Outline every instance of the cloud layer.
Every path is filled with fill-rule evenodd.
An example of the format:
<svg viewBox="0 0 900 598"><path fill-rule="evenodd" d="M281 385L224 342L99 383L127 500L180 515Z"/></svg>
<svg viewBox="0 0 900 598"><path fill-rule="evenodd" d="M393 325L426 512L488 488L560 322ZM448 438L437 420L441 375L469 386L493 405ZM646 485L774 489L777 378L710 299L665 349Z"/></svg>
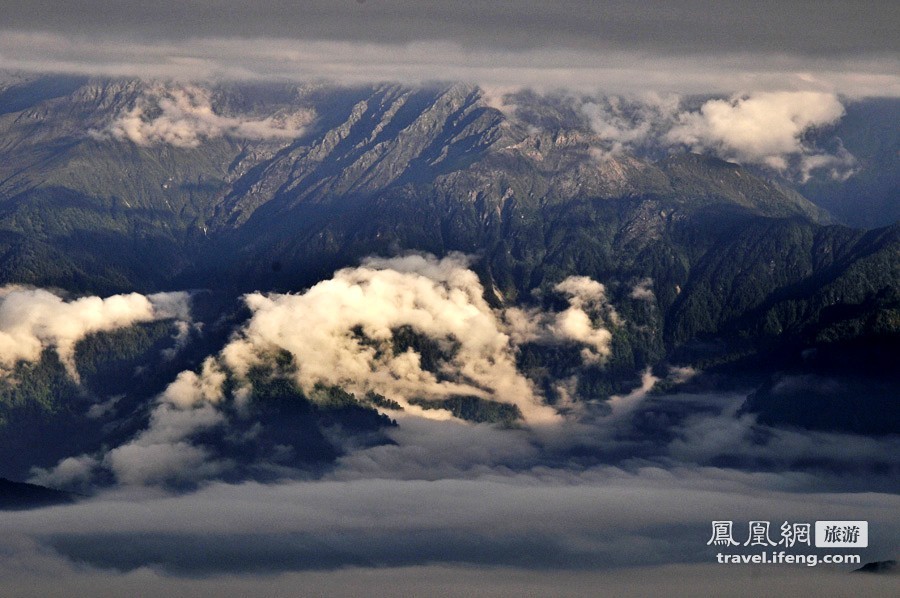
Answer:
<svg viewBox="0 0 900 598"><path fill-rule="evenodd" d="M573 104L595 135L590 150L593 157L601 161L627 153L650 153L686 150L711 153L729 161L764 166L806 182L814 172L824 172L835 179L844 180L854 173L856 160L837 140L830 152L817 147L810 139L814 133L837 124L845 113L844 102L835 93L814 91L776 91L734 95L729 98L711 99L694 108L689 101L676 94L643 93L629 96L585 96L549 94L563 105ZM139 97L131 108L120 114L103 130L92 130L90 135L100 139L111 137L144 146L163 143L179 147L195 148L205 141L222 137L259 140L286 140L303 136L315 117L314 109L304 109L258 118L247 116L223 116L214 111L211 90L202 86L187 84L153 84ZM485 104L502 110L507 118L515 120L517 115L517 87L498 88L492 86L482 93Z"/></svg>
<svg viewBox="0 0 900 598"><path fill-rule="evenodd" d="M301 577L279 577L293 571L327 584L325 573L355 566L357 575L379 569L412 576L436 565L494 568L506 574L531 571L563 580L579 578L579 572L605 573L612 584L623 575L633 583L627 569L638 567L668 587L680 587L683 567L713 565L720 548L707 546L711 520L734 520L736 538L746 537L748 520L807 522L825 519L864 519L870 522L870 545L859 551L866 561L891 558L898 527L898 498L890 493L822 491L822 480L797 474L758 474L719 468L655 467L624 468L603 466L585 469L537 468L530 472L482 471L468 477L432 480L361 478L290 482L276 485L244 484L213 484L191 495L174 496L145 491L110 492L73 506L4 515L0 522L0 553L15 557L0 560L0 589L48 576L94 584L125 583L139 577L152 584L168 583L216 579L236 584L292 583ZM848 567L783 566L761 576L759 569L729 568L727 578L717 579L715 571L705 570L690 582L714 579L729 588L744 575L781 587L787 576L806 589L824 576L833 584L850 577L857 591L873 581L847 576ZM804 547L791 553L824 553ZM654 571L661 566L675 567L673 571ZM450 577L451 586L465 581Z"/></svg>
<svg viewBox="0 0 900 598"><path fill-rule="evenodd" d="M219 353L208 357L196 371L182 371L155 400L146 428L115 448L62 460L55 468L33 471L35 481L81 488L102 471L124 485L191 485L226 474L245 475L232 448L265 436L264 422L256 422L252 399L261 374L294 381L314 402L321 387L340 387L362 399L373 391L404 408L388 412L401 426L383 431L389 441L361 451L350 442L340 475L440 478L496 468L518 470L569 463L575 453L589 462L617 463L623 460L712 465L725 461L748 468L836 467L849 471L898 467L896 439L871 439L846 435L783 430L758 424L754 415L740 412L746 394L657 396L651 392L659 379L646 371L638 388L600 403L579 400L578 378L603 365L610 353L611 331L625 324L609 302L603 284L585 277L568 277L552 289L568 306L556 310L518 307L493 308L484 300L484 289L465 256L454 254L442 259L416 254L391 259L371 258L298 294L250 294L245 299L252 314ZM577 361L565 379L550 380L557 390L556 405L548 404L542 390L517 367L517 352L527 344L569 345ZM423 409L418 401L436 401L463 396L514 406L526 424L510 431L461 421L444 409ZM290 462L280 462L275 453L256 452L249 466L296 476ZM689 368L671 368L668 383L680 384L697 373ZM632 292L638 301L649 298L651 281L642 279ZM170 306L158 314L179 312ZM54 307L66 304L55 297Z"/></svg>
<svg viewBox="0 0 900 598"><path fill-rule="evenodd" d="M277 38L269 37L192 37L181 40L69 35L39 31L0 31L0 69L189 81L232 79L249 79L307 81L326 80L342 84L393 82L413 84L435 81L459 81L493 87L515 87L541 90L568 89L584 92L623 93L707 93L730 94L738 90L817 91L857 96L900 96L900 65L896 53L831 57L821 55L761 55L728 51L706 54L651 53L633 48L592 49L582 46L567 48L552 44L543 47L511 49L424 38L406 42Z"/></svg>
<svg viewBox="0 0 900 598"><path fill-rule="evenodd" d="M537 0L502 0L474 5L457 5L435 0L382 0L366 2L335 2L327 0L307 0L301 9L288 0L263 0L251 6L237 0L192 0L185 2L164 1L148 5L133 2L112 4L98 0L9 0L3 3L5 26L20 30L49 30L72 35L128 35L134 38L176 40L200 37L274 37L313 40L337 40L376 44L442 39L470 47L492 46L516 50L547 47L581 47L603 52L619 48L654 53L708 54L726 51L738 53L762 52L807 55L862 55L897 50L894 25L899 17L895 3L883 0L859 0L853 3L831 0L759 1L751 6L739 0L721 0L714 5L704 0L681 0L675 4L661 0L649 0L638 5L622 0L561 0L551 5Z"/></svg>

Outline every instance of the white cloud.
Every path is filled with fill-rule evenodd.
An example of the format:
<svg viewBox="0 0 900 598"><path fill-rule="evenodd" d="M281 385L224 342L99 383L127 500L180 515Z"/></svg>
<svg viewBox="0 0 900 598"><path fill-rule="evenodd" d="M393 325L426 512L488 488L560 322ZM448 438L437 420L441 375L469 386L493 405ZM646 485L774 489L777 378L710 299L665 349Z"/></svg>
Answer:
<svg viewBox="0 0 900 598"><path fill-rule="evenodd" d="M441 260L429 255L411 255L391 259L369 258L360 267L343 269L301 294L250 294L244 299L254 314L217 356L207 358L199 373L182 371L160 396L148 428L133 441L110 452L103 463L128 483L164 481L163 473L177 465L175 446L196 466L201 462L202 451L188 443L194 432L224 423L223 415L213 406L225 398L223 388L227 371L235 375L238 386L231 397L240 408L252 392L246 374L277 351L289 352L296 366L295 381L310 395L317 384L341 387L360 396L372 390L400 403L409 416L445 420L452 417L447 411L424 409L410 402L416 398L438 400L461 394L517 406L528 424L539 425L562 422L562 418L516 367L515 354L519 342L570 343L582 346L585 363L601 363L610 353L611 334L604 325L618 322L618 316L607 301L604 285L585 277L569 277L554 288L569 299L570 307L559 313L516 309L494 310L484 301L484 290L466 257L456 253ZM394 332L405 326L431 340L446 354L434 372L423 367L422 356L411 348L398 353L393 350ZM157 466L140 466L137 473L127 470L143 454Z"/></svg>
<svg viewBox="0 0 900 598"><path fill-rule="evenodd" d="M509 307L502 312L509 333L515 345L528 342L551 343L572 343L585 345L581 352L585 364L602 364L611 354L612 334L608 327L622 325L621 319L607 299L604 285L587 277L571 276L556 285L553 290L569 297L569 307L561 312L546 312L536 308L525 308Z"/></svg>
<svg viewBox="0 0 900 598"><path fill-rule="evenodd" d="M227 425L227 415L219 404L227 400L243 415L253 391L247 373L282 350L293 358L295 382L313 399L316 385L337 386L361 396L372 390L402 404L406 412L390 414L409 424L420 418L443 420L454 419L448 410L421 408L412 399L442 400L460 394L516 406L531 429L544 434L565 420L516 366L516 351L522 342L581 345L585 364L601 364L611 352L611 334L606 326L621 324L602 284L587 277L571 276L555 286L554 291L568 297L569 307L561 312L491 308L484 298L484 289L465 255L453 254L441 260L429 255L409 255L392 259L369 258L356 268L345 268L301 294L250 294L244 298L253 314L218 355L207 357L198 372L182 371L158 397L147 428L128 442L101 455L79 457L111 472L122 485L190 483L218 475L232 465L195 441L196 433ZM426 338L443 352L434 369L425 368L422 355L411 348L398 352L393 348L397 329L407 328ZM36 479L59 479L70 466L64 462L51 471L35 472ZM227 376L232 375L237 386L225 397ZM503 452L507 437L499 438L491 452ZM486 433L471 431L472 439Z"/></svg>
<svg viewBox="0 0 900 598"><path fill-rule="evenodd" d="M90 486L95 471L99 464L94 457L87 455L65 458L54 467L49 469L33 468L29 482L53 488L84 490Z"/></svg>
<svg viewBox="0 0 900 598"><path fill-rule="evenodd" d="M182 408L164 400L153 410L148 428L129 442L111 450L105 455L102 462L116 477L122 485L144 485L179 482L193 482L215 476L227 468L227 463L212 460L210 452L205 448L191 444L190 437L200 431L216 427L225 423L225 416L209 403L194 407Z"/></svg>
<svg viewBox="0 0 900 598"><path fill-rule="evenodd" d="M581 354L585 362L602 363L611 353L612 334L609 329L596 325L589 314L590 311L598 316L602 313L607 321L616 326L621 325L621 321L616 311L607 303L605 288L602 284L587 277L579 276L571 276L555 286L556 291L569 295L570 299L570 307L555 316L555 322L550 325L551 332L559 339L578 342L587 345Z"/></svg>
<svg viewBox="0 0 900 598"><path fill-rule="evenodd" d="M188 370L180 372L175 379L165 390L161 396L163 402L186 408L192 407L203 402L219 402L223 397L222 386L226 379L226 375L213 358L208 358L204 361L200 375Z"/></svg>
<svg viewBox="0 0 900 598"><path fill-rule="evenodd" d="M205 448L195 446L187 442L175 442L173 443L129 443L111 450L104 459L104 463L116 476L118 482L125 485L146 485L179 482L191 482L214 476L222 471L222 466L209 461L210 454Z"/></svg>
<svg viewBox="0 0 900 598"><path fill-rule="evenodd" d="M643 278L633 288L629 296L634 299L652 302L656 300L653 290L653 278Z"/></svg>
<svg viewBox="0 0 900 598"><path fill-rule="evenodd" d="M0 288L0 372L11 370L18 361L37 361L45 348L54 348L71 376L78 379L74 361L75 346L79 340L90 333L113 330L141 322L164 319L189 317L188 293L161 293L147 296L135 293L104 298L89 296L67 301L58 295L42 289L31 289L13 285Z"/></svg>
<svg viewBox="0 0 900 598"><path fill-rule="evenodd" d="M670 143L683 144L695 151L712 151L721 157L745 163L762 164L781 171L788 170L790 157L796 156L807 160L824 156L804 143L803 135L811 129L836 124L845 113L844 107L835 94L821 92L763 92L745 96L737 96L727 100L709 100L696 112L689 112L679 115L678 122L665 137ZM837 160L836 155L828 159Z"/></svg>
<svg viewBox="0 0 900 598"><path fill-rule="evenodd" d="M634 98L625 98L618 96L611 96L583 103L580 110L588 118L591 128L597 135L600 147L594 148L595 157L602 158L621 155L659 138L674 121L680 107L680 98L675 94L662 95L651 93L644 93Z"/></svg>
<svg viewBox="0 0 900 598"><path fill-rule="evenodd" d="M802 182L808 181L815 171L825 171L832 180L845 181L856 173L857 162L855 157L841 145L834 154L822 153L802 156L799 167L800 172L799 177Z"/></svg>
<svg viewBox="0 0 900 598"><path fill-rule="evenodd" d="M463 256L456 255L440 260L430 256L412 255L399 258L366 260L359 268L346 268L300 295L250 295L245 298L254 315L240 334L221 353L223 363L240 376L274 348L289 351L297 365L297 382L308 391L317 383L340 386L358 393L375 390L417 412L408 400L418 397L440 399L455 395L470 395L517 406L529 422L557 421L556 411L544 404L530 382L516 368L512 345L500 319L483 298L483 287ZM437 373L423 369L420 355L411 350L396 354L390 349L393 331L406 325L438 343L450 355ZM422 410L422 415L445 417L439 412ZM353 331L360 330L365 340Z"/></svg>
<svg viewBox="0 0 900 598"><path fill-rule="evenodd" d="M810 144L804 137L812 130L836 124L845 114L844 105L835 93L818 91L762 91L723 99L708 100L697 110L685 110L680 99L673 95L663 96L648 94L626 98L615 96L583 103L581 109L596 137L591 154L602 161L626 152L684 147L696 152L708 152L726 160L764 166L805 181L817 170L826 170L832 178L844 180L853 174L856 161L852 155L840 146L833 154L826 152Z"/></svg>
<svg viewBox="0 0 900 598"><path fill-rule="evenodd" d="M226 136L247 139L290 139L302 136L306 127L313 119L313 112L306 110L258 119L247 117L230 117L217 114L213 109L209 90L188 84L174 87L156 87L138 99L133 108L121 115L104 131L94 132L95 136L111 135L117 139L130 141L139 145L151 145L161 143L190 148L196 147L204 140Z"/></svg>
<svg viewBox="0 0 900 598"><path fill-rule="evenodd" d="M689 381L697 375L700 371L690 366L670 366L668 369L668 374L667 379L670 380L676 384L682 384Z"/></svg>
<svg viewBox="0 0 900 598"><path fill-rule="evenodd" d="M193 483L219 475L230 466L229 462L215 459L213 453L205 447L192 444L192 437L198 433L224 425L227 421L225 415L214 405L223 398L223 385L227 377L213 358L206 358L199 374L189 371L182 371L158 398L151 413L148 427L127 442L102 454L66 458L53 468L47 470L35 468L32 472L32 481L56 487L73 488L88 488L101 468L111 473L120 484L130 486Z"/></svg>
<svg viewBox="0 0 900 598"><path fill-rule="evenodd" d="M649 369L642 373L641 381L641 385L625 395L615 395L609 398L608 404L611 409L610 418L615 419L621 419L634 411L654 386L660 380L653 375Z"/></svg>
<svg viewBox="0 0 900 598"><path fill-rule="evenodd" d="M501 86L487 85L481 87L481 101L487 106L495 109L501 112L509 119L514 118L518 107L515 103L510 101L511 95L521 90L520 86Z"/></svg>

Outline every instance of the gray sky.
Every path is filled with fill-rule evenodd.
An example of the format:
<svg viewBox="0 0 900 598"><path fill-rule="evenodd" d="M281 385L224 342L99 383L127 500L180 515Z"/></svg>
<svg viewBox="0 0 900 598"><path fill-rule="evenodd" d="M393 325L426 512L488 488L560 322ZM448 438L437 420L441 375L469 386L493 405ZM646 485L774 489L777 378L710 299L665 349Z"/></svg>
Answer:
<svg viewBox="0 0 900 598"><path fill-rule="evenodd" d="M510 48L540 48L618 49L657 52L701 53L731 51L798 53L812 55L852 55L897 51L900 4L891 1L779 0L644 0L567 0L549 3L543 0L444 1L426 0L264 0L252 3L241 0L165 0L161 2L84 0L16 0L3 3L4 28L70 34L119 34L154 39L175 39L191 37L272 37L314 40L336 40L395 43L440 39L469 45Z"/></svg>
<svg viewBox="0 0 900 598"><path fill-rule="evenodd" d="M223 0L106 1L94 0L16 0L0 3L0 68L184 77L326 77L345 81L378 80L468 79L482 84L569 87L647 88L656 90L713 91L801 87L826 88L853 95L900 95L898 37L900 3L888 1L681 0L510 1L360 0L259 1Z"/></svg>

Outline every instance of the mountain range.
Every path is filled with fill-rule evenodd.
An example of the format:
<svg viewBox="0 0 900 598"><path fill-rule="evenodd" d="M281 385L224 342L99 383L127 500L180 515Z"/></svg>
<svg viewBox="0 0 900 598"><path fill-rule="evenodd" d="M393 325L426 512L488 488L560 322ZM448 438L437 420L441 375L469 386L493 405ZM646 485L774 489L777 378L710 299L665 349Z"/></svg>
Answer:
<svg viewBox="0 0 900 598"><path fill-rule="evenodd" d="M343 86L320 83L187 85L167 82L8 74L0 81L0 279L4 284L54 289L66 297L191 290L193 327L172 358L177 323L167 320L90 333L75 344L75 380L60 357L46 348L38 362L18 362L0 383L0 475L22 478L34 467L49 467L61 459L125 441L145 426L155 397L183 370L199 371L204 359L222 349L249 314L240 297L248 293L299 293L372 256L467 254L491 308L565 309L555 288L572 275L601 282L615 314L608 359L580 373L578 400L597 405L640 386L643 371L657 375L657 389L751 388L744 409L768 423L876 435L897 433L900 379L890 356L900 355L900 206L896 99L851 103L842 126L809 134L839 139L857 158L857 173L842 181L827 177L804 180L688 150L604 151L604 138L569 101L523 92L499 104L487 91L466 84ZM258 451L292 445L295 462L313 466L336 458L347 435L373 443L390 420L390 396L362 396L323 386L314 392L278 383L277 366L254 379L254 401L271 434ZM584 368L576 347L524 343L517 353L517 366L551 403L561 401L557 384ZM459 417L515 425L518 414L461 395L441 405ZM394 353L414 351L422 361L448 359L419 329L395 335ZM219 438L214 442L236 462L248 451L246 443ZM688 381L667 375L674 367L702 372Z"/></svg>

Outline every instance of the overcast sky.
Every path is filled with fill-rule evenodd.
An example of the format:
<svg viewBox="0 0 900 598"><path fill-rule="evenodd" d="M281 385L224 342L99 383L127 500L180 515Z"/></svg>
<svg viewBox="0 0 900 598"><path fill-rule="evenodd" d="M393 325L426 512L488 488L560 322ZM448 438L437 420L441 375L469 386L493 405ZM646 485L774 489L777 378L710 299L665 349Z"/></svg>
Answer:
<svg viewBox="0 0 900 598"><path fill-rule="evenodd" d="M900 4L893 2L687 0L679 2L652 0L639 3L624 0L547 2L528 0L438 2L434 0L271 0L252 3L235 0L197 0L157 2L82 0L14 0L0 3L0 68L113 75L186 78L327 78L344 82L458 80L505 87L604 89L610 91L732 92L765 89L816 89L860 96L900 95L900 65L897 31L900 21Z"/></svg>
<svg viewBox="0 0 900 598"><path fill-rule="evenodd" d="M251 3L236 0L136 1L105 2L98 0L16 0L0 4L0 68L142 76L331 78L343 81L464 79L487 85L697 91L814 88L856 95L900 95L897 30L900 19L900 4L888 1L777 1L701 0L633 2L622 0L544 2L520 0L438 2L434 0L268 0Z"/></svg>
<svg viewBox="0 0 900 598"><path fill-rule="evenodd" d="M555 2L532 0L464 0L453 2L430 0L264 0L252 3L241 0L165 0L160 2L83 0L21 0L3 3L5 28L70 34L135 35L154 40L193 37L268 37L398 43L440 39L484 47L610 49L694 53L745 51L797 53L811 55L855 55L896 51L900 4L891 1L777 0L680 0L647 0L567 0Z"/></svg>

